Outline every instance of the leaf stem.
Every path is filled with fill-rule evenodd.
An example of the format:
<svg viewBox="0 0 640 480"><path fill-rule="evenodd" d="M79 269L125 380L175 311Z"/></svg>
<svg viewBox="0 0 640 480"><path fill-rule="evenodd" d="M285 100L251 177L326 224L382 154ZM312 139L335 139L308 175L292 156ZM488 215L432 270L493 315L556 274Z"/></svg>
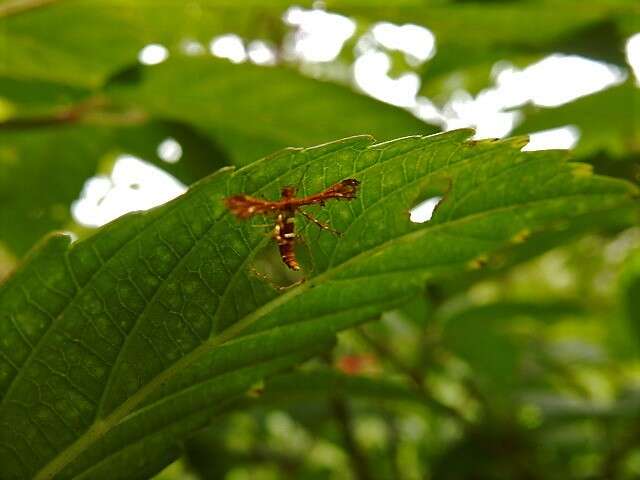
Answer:
<svg viewBox="0 0 640 480"><path fill-rule="evenodd" d="M352 416L346 403L343 399L333 398L330 402L331 409L336 420L341 430L344 443L350 459L355 475L358 480L372 480L372 476L370 472L366 456L359 446L353 433Z"/></svg>
<svg viewBox="0 0 640 480"><path fill-rule="evenodd" d="M14 15L38 8L40 8L63 0L8 0L0 5L0 18L8 17Z"/></svg>
<svg viewBox="0 0 640 480"><path fill-rule="evenodd" d="M110 112L103 109L108 106L108 102L102 97L96 96L67 108L48 115L18 117L10 119L0 123L0 130L10 130L36 128L59 125L74 124L90 120L91 123L102 124L129 125L136 125L142 123L148 119L148 114L139 110L129 110L122 112Z"/></svg>
<svg viewBox="0 0 640 480"><path fill-rule="evenodd" d="M467 424L468 420L455 409L443 403L432 395L430 391L425 387L422 374L404 363L385 345L379 342L368 334L362 327L355 330L363 340L370 346L371 346L378 355L386 360L399 372L403 374L410 379L414 388L422 397L426 405L438 412L461 421L462 423Z"/></svg>

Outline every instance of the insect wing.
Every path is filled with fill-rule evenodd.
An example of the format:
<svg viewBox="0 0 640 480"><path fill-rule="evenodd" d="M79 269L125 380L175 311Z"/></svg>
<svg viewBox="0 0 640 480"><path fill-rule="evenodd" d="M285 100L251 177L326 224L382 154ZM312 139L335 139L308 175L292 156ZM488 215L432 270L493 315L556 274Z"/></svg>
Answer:
<svg viewBox="0 0 640 480"><path fill-rule="evenodd" d="M270 206L272 202L267 201L253 197L244 195L237 195L226 198L225 201L226 207L236 216L242 219L246 219L255 215L267 213L272 210Z"/></svg>

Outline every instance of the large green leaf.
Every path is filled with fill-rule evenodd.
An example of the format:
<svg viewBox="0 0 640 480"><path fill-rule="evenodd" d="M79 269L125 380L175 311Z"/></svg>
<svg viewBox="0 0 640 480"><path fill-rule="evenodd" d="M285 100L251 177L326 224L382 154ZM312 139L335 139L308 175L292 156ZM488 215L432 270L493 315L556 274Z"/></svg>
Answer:
<svg viewBox="0 0 640 480"><path fill-rule="evenodd" d="M520 152L524 139L469 142L470 131L464 130L427 137L410 137L376 145L370 137L355 137L308 149L290 149L237 170L225 169L197 183L183 196L148 213L127 215L87 239L70 245L68 237L56 235L48 239L0 290L0 463L4 477L65 478L83 474L89 478L129 478L155 458L144 453L145 438L153 438L154 452L166 450L202 423L210 413L262 377L313 354L337 331L366 320L418 293L427 278L467 268L474 260L510 242L524 230L533 231L578 214L615 209L634 201L636 187L623 181L594 176L583 166L564 162L558 152ZM358 199L349 203L333 202L316 214L344 233L338 238L307 224L299 226L311 254L303 264L308 274L307 281L279 295L251 270L253 259L264 248L274 249L270 240L248 222L237 222L224 207L223 198L237 192L276 198L282 185L296 183L303 176L302 193L315 192L349 176L362 181ZM407 210L427 195L442 194L443 185L449 192L430 222L420 225L409 223Z"/></svg>
<svg viewBox="0 0 640 480"><path fill-rule="evenodd" d="M275 150L289 146L308 146L347 136L354 132L364 132L384 140L406 135L432 133L437 129L422 122L407 112L356 93L345 87L304 77L294 71L284 68L266 68L246 64L234 65L227 61L208 58L177 58L156 66L139 69L139 82L121 84L116 83L110 91L114 99L143 109L159 116L188 122L208 132L230 151L235 164L243 165Z"/></svg>

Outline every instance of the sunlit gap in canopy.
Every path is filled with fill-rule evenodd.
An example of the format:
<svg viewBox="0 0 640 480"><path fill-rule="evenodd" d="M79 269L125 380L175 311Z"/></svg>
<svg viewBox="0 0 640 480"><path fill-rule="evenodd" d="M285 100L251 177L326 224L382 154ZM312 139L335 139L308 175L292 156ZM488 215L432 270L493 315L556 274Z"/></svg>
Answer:
<svg viewBox="0 0 640 480"><path fill-rule="evenodd" d="M241 63L246 61L248 57L242 38L234 34L225 34L213 38L210 43L209 48L212 55L221 58L225 58L229 60L233 63Z"/></svg>
<svg viewBox="0 0 640 480"><path fill-rule="evenodd" d="M147 210L170 200L180 195L186 191L186 187L174 177L157 167L141 159L131 155L123 154L116 159L111 175L97 175L86 181L78 200L74 201L71 207L72 215L76 222L86 227L99 227L131 211Z"/></svg>
<svg viewBox="0 0 640 480"><path fill-rule="evenodd" d="M309 10L294 6L286 11L283 17L284 23L295 29L285 37L284 46L284 53L287 60L299 60L307 62L329 62L336 59L340 53L345 43L356 32L356 25L354 21L342 15L331 13L319 8L314 8Z"/></svg>
<svg viewBox="0 0 640 480"><path fill-rule="evenodd" d="M629 38L626 44L626 54L627 60L631 68L634 73L636 80L636 85L640 88L640 31Z"/></svg>
<svg viewBox="0 0 640 480"><path fill-rule="evenodd" d="M247 45L247 53L250 60L254 63L258 65L268 66L275 65L277 62L276 48L269 42L258 40L254 40Z"/></svg>
<svg viewBox="0 0 640 480"><path fill-rule="evenodd" d="M416 106L416 96L420 87L420 80L418 75L412 72L403 74L394 79L389 74L391 63L389 56L385 53L380 51L371 50L360 55L355 61L353 69L356 84L363 91L373 97L386 103L401 107L410 108Z"/></svg>
<svg viewBox="0 0 640 480"><path fill-rule="evenodd" d="M442 109L442 125L447 130L469 126L476 128L476 138L504 137L508 134L521 117L520 113L514 109L529 103L544 107L556 107L623 82L627 72L615 66L574 55L553 54L523 69L519 69L506 62L499 62L494 66L493 75L495 85L482 91L475 97L462 90L455 92ZM555 134L567 136L565 129L547 134L547 141Z"/></svg>
<svg viewBox="0 0 640 480"><path fill-rule="evenodd" d="M201 56L206 54L206 49L204 45L198 41L190 38L185 38L180 43L180 51L184 54L188 56Z"/></svg>
<svg viewBox="0 0 640 480"><path fill-rule="evenodd" d="M529 143L521 150L528 151L555 149L572 149L577 143L580 137L580 131L575 125L567 125L567 126L536 132L529 135Z"/></svg>
<svg viewBox="0 0 640 480"><path fill-rule="evenodd" d="M545 107L556 107L582 97L605 89L624 81L626 77L625 71L616 66L575 55L552 54L522 70L506 65L495 72L495 78L497 86L504 98L503 102L507 107L520 105L529 101L537 105Z"/></svg>
<svg viewBox="0 0 640 480"><path fill-rule="evenodd" d="M237 35L233 34L225 34L213 38L210 43L209 48L212 55L216 57L226 59L234 63L242 63L248 60L255 64L265 66L275 65L277 62L276 48L270 42L259 40L254 40L245 45L245 41Z"/></svg>
<svg viewBox="0 0 640 480"><path fill-rule="evenodd" d="M161 63L168 59L169 55L169 51L164 45L158 44L148 44L139 51L138 56L138 61L144 65L156 65Z"/></svg>
<svg viewBox="0 0 640 480"><path fill-rule="evenodd" d="M177 163L181 159L183 152L182 147L178 141L171 137L168 137L161 142L158 146L156 152L159 158L164 161L168 163Z"/></svg>
<svg viewBox="0 0 640 480"><path fill-rule="evenodd" d="M396 25L388 22L379 22L372 27L371 32L375 41L380 45L391 51L398 51L403 53L408 64L417 67L435 55L435 38L431 31L421 26L413 24Z"/></svg>
<svg viewBox="0 0 640 480"><path fill-rule="evenodd" d="M377 99L387 103L408 109L415 113L420 110L421 100L417 95L421 84L420 77L417 73L410 71L394 77L389 74L391 70L391 58L388 52L397 51L403 54L407 64L417 68L432 57L435 53L435 37L429 30L421 26L412 24L398 25L387 22L380 22L373 25L371 29L358 39L355 50L356 58L353 67L353 75L356 86L365 93Z"/></svg>

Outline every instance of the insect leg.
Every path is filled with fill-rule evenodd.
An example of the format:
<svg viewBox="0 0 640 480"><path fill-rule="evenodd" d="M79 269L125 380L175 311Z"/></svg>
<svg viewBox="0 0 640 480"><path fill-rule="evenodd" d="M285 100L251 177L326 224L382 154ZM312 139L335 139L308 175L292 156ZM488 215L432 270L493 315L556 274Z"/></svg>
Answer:
<svg viewBox="0 0 640 480"><path fill-rule="evenodd" d="M265 273L258 271L255 267L251 266L250 271L255 277L266 282L270 287L277 291L283 291L297 286L305 282L307 280L303 277L296 281L288 285L280 285L276 284L272 277Z"/></svg>
<svg viewBox="0 0 640 480"><path fill-rule="evenodd" d="M320 228L328 231L338 236L339 236L343 233L330 227L329 225L318 220L314 217L308 213L300 209L297 211L310 221L316 225Z"/></svg>

